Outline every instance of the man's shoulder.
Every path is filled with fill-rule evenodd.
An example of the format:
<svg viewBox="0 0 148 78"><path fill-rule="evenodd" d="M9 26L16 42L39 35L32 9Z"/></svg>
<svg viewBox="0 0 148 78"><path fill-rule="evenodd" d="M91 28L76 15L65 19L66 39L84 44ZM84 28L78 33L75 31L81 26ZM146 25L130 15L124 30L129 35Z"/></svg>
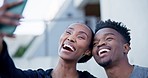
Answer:
<svg viewBox="0 0 148 78"><path fill-rule="evenodd" d="M130 78L148 78L148 67L144 67L136 65L134 65L134 69L133 70Z"/></svg>
<svg viewBox="0 0 148 78"><path fill-rule="evenodd" d="M136 65L134 65L134 69L137 71L147 71L148 73L148 67L144 67Z"/></svg>

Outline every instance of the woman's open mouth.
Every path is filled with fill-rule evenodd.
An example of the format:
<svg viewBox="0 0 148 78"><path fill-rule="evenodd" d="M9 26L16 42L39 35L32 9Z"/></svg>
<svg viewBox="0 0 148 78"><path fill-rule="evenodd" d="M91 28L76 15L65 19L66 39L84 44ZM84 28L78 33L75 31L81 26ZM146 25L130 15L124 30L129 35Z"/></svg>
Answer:
<svg viewBox="0 0 148 78"><path fill-rule="evenodd" d="M75 48L73 46L66 44L64 44L63 47L63 49L73 52L75 51Z"/></svg>

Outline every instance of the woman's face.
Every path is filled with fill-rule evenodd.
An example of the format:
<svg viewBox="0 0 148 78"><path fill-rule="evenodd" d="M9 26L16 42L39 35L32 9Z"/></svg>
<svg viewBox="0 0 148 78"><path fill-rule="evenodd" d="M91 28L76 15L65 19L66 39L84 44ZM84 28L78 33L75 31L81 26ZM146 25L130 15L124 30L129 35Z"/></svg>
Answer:
<svg viewBox="0 0 148 78"><path fill-rule="evenodd" d="M79 23L75 23L71 25L70 25L61 36L60 39L59 54L59 55L62 59L72 62L74 62L72 61L76 62L80 59L83 54L88 53L90 52L89 47L91 40L92 36L91 31L86 25Z"/></svg>

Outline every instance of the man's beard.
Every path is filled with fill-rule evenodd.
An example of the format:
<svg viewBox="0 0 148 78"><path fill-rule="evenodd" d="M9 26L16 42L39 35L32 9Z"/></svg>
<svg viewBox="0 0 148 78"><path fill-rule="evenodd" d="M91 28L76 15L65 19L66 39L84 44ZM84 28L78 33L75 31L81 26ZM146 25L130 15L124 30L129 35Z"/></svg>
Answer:
<svg viewBox="0 0 148 78"><path fill-rule="evenodd" d="M105 68L109 66L112 62L112 60L108 60L107 62L102 62L98 63L99 65Z"/></svg>

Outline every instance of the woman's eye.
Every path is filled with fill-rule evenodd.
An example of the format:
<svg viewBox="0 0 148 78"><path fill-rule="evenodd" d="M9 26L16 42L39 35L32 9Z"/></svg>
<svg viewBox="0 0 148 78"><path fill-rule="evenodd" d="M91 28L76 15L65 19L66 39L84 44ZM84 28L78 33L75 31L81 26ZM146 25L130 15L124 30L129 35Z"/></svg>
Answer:
<svg viewBox="0 0 148 78"><path fill-rule="evenodd" d="M66 34L71 34L71 32L70 31L66 31Z"/></svg>
<svg viewBox="0 0 148 78"><path fill-rule="evenodd" d="M79 39L84 39L86 38L82 36L78 36Z"/></svg>

